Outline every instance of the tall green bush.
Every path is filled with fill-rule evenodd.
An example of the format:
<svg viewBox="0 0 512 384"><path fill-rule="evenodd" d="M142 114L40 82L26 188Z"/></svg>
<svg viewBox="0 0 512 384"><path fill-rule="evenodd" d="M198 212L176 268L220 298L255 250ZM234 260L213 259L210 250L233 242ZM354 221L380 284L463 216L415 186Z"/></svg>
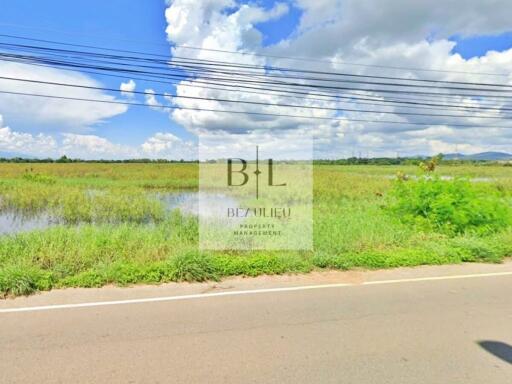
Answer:
<svg viewBox="0 0 512 384"><path fill-rule="evenodd" d="M392 199L389 208L400 220L420 227L444 233L448 235L455 235L463 233L473 233L483 235L496 232L512 224L512 209L510 205L497 189L489 185L473 183L466 179L459 178L451 180L444 180L436 176L424 176L414 180L397 180L392 190Z"/></svg>

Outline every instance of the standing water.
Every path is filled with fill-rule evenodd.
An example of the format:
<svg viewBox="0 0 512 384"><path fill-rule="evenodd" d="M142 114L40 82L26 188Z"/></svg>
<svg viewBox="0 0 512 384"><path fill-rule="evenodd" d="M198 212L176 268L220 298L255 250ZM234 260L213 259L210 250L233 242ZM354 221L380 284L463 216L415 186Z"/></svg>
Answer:
<svg viewBox="0 0 512 384"><path fill-rule="evenodd" d="M53 225L57 225L59 221L46 214L41 214L33 216L24 216L21 214L14 212L0 212L0 235L6 235L48 228Z"/></svg>
<svg viewBox="0 0 512 384"><path fill-rule="evenodd" d="M219 206L226 209L237 205L237 201L234 199L223 194L211 192L184 192L180 193L176 193L158 194L158 199L162 201L169 212L178 208L183 215L192 215L205 218L211 217L218 212ZM201 210L199 210L199 200L201 197Z"/></svg>
<svg viewBox="0 0 512 384"><path fill-rule="evenodd" d="M160 193L156 195L156 198L161 201L167 211L170 212L177 209L184 215L196 216L205 218L212 217L214 210L209 207L225 206L226 208L235 206L237 202L232 198L220 194L199 192L173 192L171 193ZM62 220L52 216L47 213L42 213L35 215L23 215L22 213L10 211L0 212L0 236L5 235L11 235L19 233L45 229L56 225L63 224ZM200 211L199 209L199 199L200 195L202 204Z"/></svg>

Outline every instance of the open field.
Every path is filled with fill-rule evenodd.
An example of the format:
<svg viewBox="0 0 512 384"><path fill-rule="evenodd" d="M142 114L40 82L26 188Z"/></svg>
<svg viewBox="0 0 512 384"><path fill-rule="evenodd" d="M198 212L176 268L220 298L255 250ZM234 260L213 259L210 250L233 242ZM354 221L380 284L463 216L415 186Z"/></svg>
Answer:
<svg viewBox="0 0 512 384"><path fill-rule="evenodd" d="M497 262L512 254L512 225L509 214L512 198L512 168L499 165L440 166L435 173L442 176L475 178L466 187L445 179L434 186L451 185L452 190L471 189L471 198L462 195L461 200L479 203L468 206L491 213L470 226L440 226L436 220L404 220L404 203L396 209L397 187L396 174L418 175L418 166L351 166L317 165L314 169L314 252L268 251L238 252L198 252L198 217L168 207L165 199L180 193L196 191L198 186L198 164L74 164L0 164L0 215L29 219L33 217L47 216L57 221L48 227L0 235L0 295L19 295L57 287L78 286L89 287L110 284L158 283L168 281L194 281L215 280L227 276L306 272L320 268L346 269L361 268L376 268L483 261ZM445 209L451 202L442 201L441 208ZM417 182L411 177L410 186Z"/></svg>

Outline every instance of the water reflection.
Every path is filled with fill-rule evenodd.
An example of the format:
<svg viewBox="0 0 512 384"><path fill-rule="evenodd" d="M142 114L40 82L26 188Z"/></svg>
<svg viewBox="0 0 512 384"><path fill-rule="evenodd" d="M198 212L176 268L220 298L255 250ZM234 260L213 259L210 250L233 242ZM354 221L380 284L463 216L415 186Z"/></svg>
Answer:
<svg viewBox="0 0 512 384"><path fill-rule="evenodd" d="M31 216L25 216L16 212L0 212L0 235L6 235L48 228L50 226L59 224L58 220L45 213Z"/></svg>
<svg viewBox="0 0 512 384"><path fill-rule="evenodd" d="M230 207L237 206L237 201L233 198L220 193L206 192L184 192L180 193L159 194L158 199L162 201L169 212L178 208L183 215L192 215L204 218L210 218L218 215L219 209L226 210ZM201 209L199 209L199 202L201 202Z"/></svg>
<svg viewBox="0 0 512 384"><path fill-rule="evenodd" d="M233 198L217 193L193 192L173 192L171 193L161 193L149 196L151 198L156 198L161 201L168 213L177 209L184 215L195 216L202 218L209 218L215 216L219 209L226 209L229 207L236 206L237 202ZM45 229L56 225L63 224L62 220L52 216L47 213L42 213L35 215L24 215L19 212L5 211L0 213L0 236ZM102 192L88 190L87 194L97 194ZM199 203L201 200L201 209L199 209Z"/></svg>

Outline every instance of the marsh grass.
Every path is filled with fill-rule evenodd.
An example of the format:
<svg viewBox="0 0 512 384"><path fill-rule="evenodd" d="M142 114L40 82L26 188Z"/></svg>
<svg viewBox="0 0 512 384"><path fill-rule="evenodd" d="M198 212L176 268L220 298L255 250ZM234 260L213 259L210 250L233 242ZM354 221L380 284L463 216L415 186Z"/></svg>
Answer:
<svg viewBox="0 0 512 384"><path fill-rule="evenodd" d="M17 212L25 216L36 215L43 212L59 218L66 223L138 222L161 221L164 215L164 208L161 202L141 189L133 188L125 188L93 189L74 187L70 187L56 183L43 187L36 185L17 181L3 184L1 191L0 210Z"/></svg>
<svg viewBox="0 0 512 384"><path fill-rule="evenodd" d="M315 166L314 174L314 252L278 251L220 252L198 251L198 219L175 211L169 214L154 196L162 191L194 190L197 186L197 164L31 164L28 170L24 164L0 164L0 211L15 211L26 214L49 211L63 219L63 224L43 230L0 237L0 295L23 295L58 287L98 287L108 284L128 285L139 283L151 284L174 281L197 281L216 280L235 275L252 276L267 274L300 273L317 269L388 268L392 267L481 261L498 262L512 255L512 229L507 227L491 233L443 233L430 228L418 228L389 213L387 209L394 181L387 177L399 171L413 175L417 168L377 166ZM441 174L494 178L494 183L483 183L477 188L493 188L505 201L510 201L512 182L509 168L497 167L440 167Z"/></svg>

